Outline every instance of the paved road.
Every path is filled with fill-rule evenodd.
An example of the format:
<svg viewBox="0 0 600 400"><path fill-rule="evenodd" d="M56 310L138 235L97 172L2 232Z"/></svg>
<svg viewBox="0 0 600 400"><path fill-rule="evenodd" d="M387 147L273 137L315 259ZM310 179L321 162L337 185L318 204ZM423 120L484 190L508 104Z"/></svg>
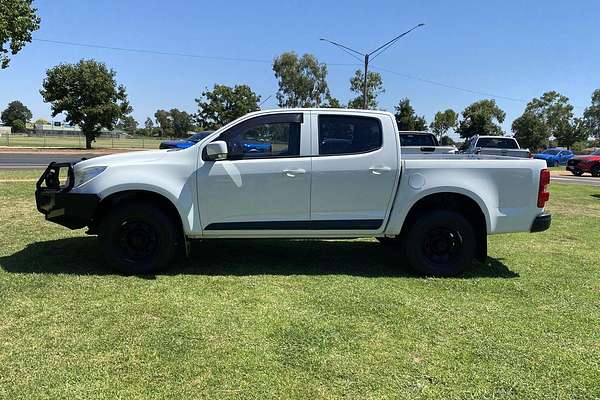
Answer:
<svg viewBox="0 0 600 400"><path fill-rule="evenodd" d="M98 155L92 154L76 154L58 153L54 154L48 153L42 153L38 154L34 153L13 153L8 152L4 153L0 153L0 169L34 169L47 167L49 163L53 161L60 162L68 162L80 160L82 157L91 158Z"/></svg>
<svg viewBox="0 0 600 400"><path fill-rule="evenodd" d="M600 187L600 178L588 176L583 176L579 177L573 176L561 176L551 175L551 183L554 182L568 184L589 185L596 186Z"/></svg>

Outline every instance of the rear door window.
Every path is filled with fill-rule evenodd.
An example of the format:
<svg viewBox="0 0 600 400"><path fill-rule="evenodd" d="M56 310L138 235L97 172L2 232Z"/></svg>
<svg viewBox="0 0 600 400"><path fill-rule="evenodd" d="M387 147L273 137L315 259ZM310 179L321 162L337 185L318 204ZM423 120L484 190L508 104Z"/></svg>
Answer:
<svg viewBox="0 0 600 400"><path fill-rule="evenodd" d="M351 154L369 152L379 149L383 144L382 129L379 119L368 117L337 115L320 115L318 120L319 130L319 155L332 155Z"/></svg>

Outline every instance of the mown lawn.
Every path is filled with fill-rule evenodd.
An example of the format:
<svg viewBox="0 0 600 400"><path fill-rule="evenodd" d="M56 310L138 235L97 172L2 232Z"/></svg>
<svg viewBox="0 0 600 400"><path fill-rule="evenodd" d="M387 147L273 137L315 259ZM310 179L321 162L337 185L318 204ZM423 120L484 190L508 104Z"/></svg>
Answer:
<svg viewBox="0 0 600 400"><path fill-rule="evenodd" d="M535 399L600 398L600 188L553 184L549 209L554 215L553 227L545 233L504 235L490 238L490 260L455 279L428 279L412 275L393 251L371 240L339 241L219 241L194 244L192 260L178 262L169 271L151 278L117 276L104 267L94 238L49 224L35 210L30 179L40 174L0 172L0 399L63 398L67 399L226 398L418 398L422 399L505 398Z"/></svg>

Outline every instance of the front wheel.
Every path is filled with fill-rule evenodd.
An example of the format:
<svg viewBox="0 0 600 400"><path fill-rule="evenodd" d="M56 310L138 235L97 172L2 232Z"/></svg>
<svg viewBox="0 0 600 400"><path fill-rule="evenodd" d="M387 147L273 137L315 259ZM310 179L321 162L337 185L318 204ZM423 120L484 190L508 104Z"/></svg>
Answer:
<svg viewBox="0 0 600 400"><path fill-rule="evenodd" d="M429 276L451 276L457 274L474 263L476 251L476 235L472 224L462 215L454 211L442 210L435 210L420 217L414 222L407 232L403 242L405 254L410 265L417 271Z"/></svg>
<svg viewBox="0 0 600 400"><path fill-rule="evenodd" d="M581 176L583 173L583 171L579 169L575 169L570 172L575 176Z"/></svg>
<svg viewBox="0 0 600 400"><path fill-rule="evenodd" d="M111 267L122 273L129 275L147 274L152 273L167 266L176 252L178 235L174 222L161 208L149 203L125 203L106 215L100 225L98 233L100 244L107 262Z"/></svg>
<svg viewBox="0 0 600 400"><path fill-rule="evenodd" d="M593 177L600 177L600 163L592 168L590 172Z"/></svg>

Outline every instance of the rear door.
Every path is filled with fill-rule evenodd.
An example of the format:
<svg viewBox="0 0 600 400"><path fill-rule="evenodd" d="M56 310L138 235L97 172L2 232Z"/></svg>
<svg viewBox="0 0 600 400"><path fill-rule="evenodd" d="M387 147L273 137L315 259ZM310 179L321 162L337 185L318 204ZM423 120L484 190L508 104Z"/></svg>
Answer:
<svg viewBox="0 0 600 400"><path fill-rule="evenodd" d="M399 170L399 148L395 125L390 118L383 114L377 117L370 115L363 116L347 113L323 112L313 112L311 117L312 123L312 168L311 199L311 223L314 230L340 231L345 237L352 233L378 233L383 231L384 225L396 187Z"/></svg>

